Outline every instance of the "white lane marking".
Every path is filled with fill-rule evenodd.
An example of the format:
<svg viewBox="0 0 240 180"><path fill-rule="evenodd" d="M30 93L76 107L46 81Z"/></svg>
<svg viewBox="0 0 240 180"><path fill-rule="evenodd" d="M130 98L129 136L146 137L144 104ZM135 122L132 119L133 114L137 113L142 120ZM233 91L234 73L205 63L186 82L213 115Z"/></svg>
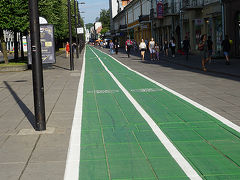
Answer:
<svg viewBox="0 0 240 180"><path fill-rule="evenodd" d="M131 92L143 93L148 92L146 93L153 92L158 92L163 90L164 89L154 88L145 88L143 89L132 89Z"/></svg>
<svg viewBox="0 0 240 180"><path fill-rule="evenodd" d="M163 90L164 89L156 88L146 88L142 89L132 89L131 92L142 93L158 92ZM93 91L87 91L87 93L92 94L92 93L101 94L108 94L119 93L119 90L95 90Z"/></svg>
<svg viewBox="0 0 240 180"><path fill-rule="evenodd" d="M95 90L93 91L87 91L87 93L91 93L92 95L92 93L101 94L110 94L117 93L120 91L118 90Z"/></svg>
<svg viewBox="0 0 240 180"><path fill-rule="evenodd" d="M175 95L191 104L196 107L206 112L220 121L224 124L231 128L240 133L240 126L237 125L233 123L229 120L220 115L206 107L201 105L198 103L179 93L171 89L156 81L134 70L117 60L117 59L106 53L97 49L95 49L107 55L112 58L117 62L125 67L129 70L136 73L137 74L148 80L162 88L169 92L170 92Z"/></svg>
<svg viewBox="0 0 240 180"><path fill-rule="evenodd" d="M96 53L90 48L91 50L96 56L102 65L112 78L119 87L124 93L138 111L146 121L152 129L155 134L168 151L182 169L188 177L192 180L200 180L202 179L198 174L188 162L176 148L153 120L141 106L131 95L125 88L118 80L109 70L102 61Z"/></svg>
<svg viewBox="0 0 240 180"><path fill-rule="evenodd" d="M64 180L77 180L79 177L80 156L81 130L82 115L83 97L84 76L85 74L85 62L86 46L84 50L82 69L78 88L78 92L76 102L72 126L70 139L69 143L68 152L64 177Z"/></svg>

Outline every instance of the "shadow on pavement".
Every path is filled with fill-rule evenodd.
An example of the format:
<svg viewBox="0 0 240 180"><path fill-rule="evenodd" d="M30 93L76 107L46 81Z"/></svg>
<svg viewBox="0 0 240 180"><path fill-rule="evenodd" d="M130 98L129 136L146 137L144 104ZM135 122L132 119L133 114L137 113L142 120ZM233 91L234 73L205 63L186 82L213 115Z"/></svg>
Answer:
<svg viewBox="0 0 240 180"><path fill-rule="evenodd" d="M25 115L32 126L36 131L35 118L35 116L34 115L28 107L27 107L16 93L6 81L4 81L4 83L10 92L11 94L14 98L16 102L21 109L22 111Z"/></svg>
<svg viewBox="0 0 240 180"><path fill-rule="evenodd" d="M181 55L178 55L178 58L174 58L168 57L163 56L163 54L160 54L160 60L156 61L152 61L148 59L150 59L150 55L149 53L145 53L145 62L139 61L139 63L148 64L158 65L164 67L171 68L171 69L187 71L206 75L208 76L212 76L221 78L228 79L236 81L240 81L240 77L237 72L237 74L233 73L233 74L225 72L223 71L221 66L225 66L224 64L216 63L219 60L214 60L216 64L211 64L211 66L216 66L216 68L215 69L211 70L210 68L207 72L202 71L201 68L201 60L199 59L194 59L199 57L190 55L189 60L189 61L183 64L182 63L178 63L178 59L180 57L181 59ZM137 61L135 60L139 58L141 61L140 52L135 52L131 51L130 58L127 58L127 55L124 49L119 49L119 55L114 54L113 57L118 58L124 59L124 58L130 61ZM220 67L221 71L214 70ZM194 61L193 65L191 64L192 62L190 61ZM196 67L196 63L200 65ZM126 54L125 58L123 55L125 55ZM185 58L184 55L183 58ZM240 62L238 63L237 61L238 65ZM230 65L233 66L235 65Z"/></svg>
<svg viewBox="0 0 240 180"><path fill-rule="evenodd" d="M70 71L70 69L56 65L53 64L52 66L57 68L66 70Z"/></svg>

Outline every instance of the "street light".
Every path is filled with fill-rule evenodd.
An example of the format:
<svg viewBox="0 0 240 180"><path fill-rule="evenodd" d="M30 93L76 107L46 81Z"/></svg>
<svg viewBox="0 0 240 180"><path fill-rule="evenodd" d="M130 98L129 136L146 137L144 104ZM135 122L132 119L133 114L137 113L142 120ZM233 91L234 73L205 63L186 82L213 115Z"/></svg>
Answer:
<svg viewBox="0 0 240 180"><path fill-rule="evenodd" d="M80 19L81 15L79 14L84 13L86 12L80 11L79 9L79 5L83 5L86 3L84 2L77 2L78 6L79 13L78 11L78 27L80 27ZM80 33L79 38L80 50L80 54L82 51L83 45L82 47L83 43L82 41L84 40L81 40L82 35ZM83 16L82 19L84 18Z"/></svg>
<svg viewBox="0 0 240 180"><path fill-rule="evenodd" d="M29 11L30 27L31 43L32 63L32 71L33 85L34 105L36 128L37 131L41 131L46 130L45 112L44 91L43 77L42 60L41 50L40 37L39 13L38 10L38 0L29 0Z"/></svg>
<svg viewBox="0 0 240 180"><path fill-rule="evenodd" d="M73 71L74 69L73 53L72 48L72 33L71 18L71 5L70 0L68 0L68 16L69 30L69 39L70 53L70 70Z"/></svg>

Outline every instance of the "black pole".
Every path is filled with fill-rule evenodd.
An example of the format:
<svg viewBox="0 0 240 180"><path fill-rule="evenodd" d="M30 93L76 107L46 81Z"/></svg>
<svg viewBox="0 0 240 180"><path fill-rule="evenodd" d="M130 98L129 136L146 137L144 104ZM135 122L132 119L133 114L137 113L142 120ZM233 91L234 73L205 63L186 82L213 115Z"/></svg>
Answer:
<svg viewBox="0 0 240 180"><path fill-rule="evenodd" d="M76 50L77 58L79 58L79 54L78 47L79 45L78 40L77 27L77 22L76 9L76 0L74 0L74 12L75 22L75 26L76 40Z"/></svg>
<svg viewBox="0 0 240 180"><path fill-rule="evenodd" d="M35 114L36 131L41 131L46 130L45 113L44 91L43 79L42 60L40 38L40 28L39 21L38 4L38 0L29 0L29 9L30 27L31 43L32 63L32 67L33 87L34 102Z"/></svg>
<svg viewBox="0 0 240 180"><path fill-rule="evenodd" d="M81 35L80 33L79 38L79 46L80 50L79 52L81 55L82 48ZM81 26L80 22L81 14L80 16L80 11L78 11L78 26L80 27Z"/></svg>
<svg viewBox="0 0 240 180"><path fill-rule="evenodd" d="M70 70L73 71L74 69L73 53L72 48L72 33L71 18L71 5L70 0L68 0L68 16L69 30L69 39L70 53Z"/></svg>

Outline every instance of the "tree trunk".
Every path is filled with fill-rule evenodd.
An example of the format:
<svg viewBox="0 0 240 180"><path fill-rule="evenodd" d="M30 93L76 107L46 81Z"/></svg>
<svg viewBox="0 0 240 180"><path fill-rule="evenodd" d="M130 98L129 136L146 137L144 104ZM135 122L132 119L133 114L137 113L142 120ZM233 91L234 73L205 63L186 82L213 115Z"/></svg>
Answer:
<svg viewBox="0 0 240 180"><path fill-rule="evenodd" d="M23 38L22 40L23 35L21 31L20 35L20 39L21 53L21 59L24 60L24 55L23 42Z"/></svg>
<svg viewBox="0 0 240 180"><path fill-rule="evenodd" d="M2 50L3 55L5 63L6 64L8 64L8 59L7 52L6 43L4 39L3 31L4 30L0 29L0 38Z"/></svg>
<svg viewBox="0 0 240 180"><path fill-rule="evenodd" d="M17 37L17 33L18 32L14 31L14 59L17 60L18 58L18 44Z"/></svg>

